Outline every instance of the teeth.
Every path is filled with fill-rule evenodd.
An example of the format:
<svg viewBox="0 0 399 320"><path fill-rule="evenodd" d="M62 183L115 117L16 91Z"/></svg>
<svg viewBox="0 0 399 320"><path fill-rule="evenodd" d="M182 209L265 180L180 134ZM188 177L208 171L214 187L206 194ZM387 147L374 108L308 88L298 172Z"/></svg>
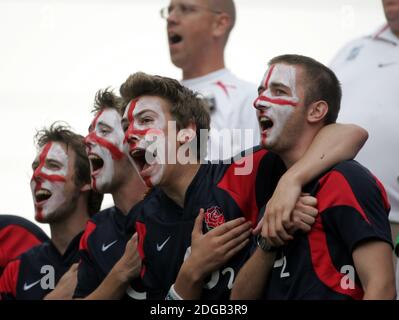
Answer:
<svg viewBox="0 0 399 320"><path fill-rule="evenodd" d="M259 119L259 121L263 122L266 121L271 120L269 117L265 116L261 116Z"/></svg>
<svg viewBox="0 0 399 320"><path fill-rule="evenodd" d="M102 160L99 156L92 154L91 154L88 156L89 160Z"/></svg>
<svg viewBox="0 0 399 320"><path fill-rule="evenodd" d="M38 190L35 194L37 196L44 196L51 195L51 191L50 193L49 191L44 189L42 189Z"/></svg>

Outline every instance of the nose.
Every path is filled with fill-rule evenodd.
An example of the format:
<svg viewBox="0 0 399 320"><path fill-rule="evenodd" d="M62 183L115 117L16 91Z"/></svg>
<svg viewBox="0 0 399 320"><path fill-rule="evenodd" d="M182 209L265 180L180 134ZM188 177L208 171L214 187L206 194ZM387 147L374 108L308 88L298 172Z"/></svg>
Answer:
<svg viewBox="0 0 399 320"><path fill-rule="evenodd" d="M43 177L42 179L41 173L39 168L36 168L34 172L33 171L32 180L36 182L36 183L43 182Z"/></svg>
<svg viewBox="0 0 399 320"><path fill-rule="evenodd" d="M173 8L170 12L169 10L168 17L166 19L167 23L167 27L172 26L178 23L179 19L178 8Z"/></svg>
<svg viewBox="0 0 399 320"><path fill-rule="evenodd" d="M128 144L132 145L136 145L139 141L139 137L137 135L130 132L127 132L126 136Z"/></svg>
<svg viewBox="0 0 399 320"><path fill-rule="evenodd" d="M85 144L87 148L93 147L94 144L93 137L95 134L96 133L92 132L88 134L84 139L84 144Z"/></svg>

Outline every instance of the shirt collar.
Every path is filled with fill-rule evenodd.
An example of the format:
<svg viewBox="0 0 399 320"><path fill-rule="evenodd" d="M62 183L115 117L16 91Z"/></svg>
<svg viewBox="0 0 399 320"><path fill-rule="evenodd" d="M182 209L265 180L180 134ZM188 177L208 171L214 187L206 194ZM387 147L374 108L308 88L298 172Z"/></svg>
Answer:
<svg viewBox="0 0 399 320"><path fill-rule="evenodd" d="M398 46L399 44L399 39L392 31L389 27L388 24L383 25L385 26L379 28L375 33L371 35L371 38L376 41L383 41L391 44L395 46Z"/></svg>

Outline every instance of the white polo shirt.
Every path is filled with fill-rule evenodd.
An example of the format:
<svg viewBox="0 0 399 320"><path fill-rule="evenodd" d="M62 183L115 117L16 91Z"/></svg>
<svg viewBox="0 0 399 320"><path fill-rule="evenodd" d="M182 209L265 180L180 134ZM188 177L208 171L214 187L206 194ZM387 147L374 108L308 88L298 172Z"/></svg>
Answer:
<svg viewBox="0 0 399 320"><path fill-rule="evenodd" d="M356 159L365 166L382 181L386 189L391 204L390 221L399 222L399 38L392 33L389 27L386 25L373 35L355 40L346 45L337 55L330 66L342 83L343 97L338 121L358 124L368 130L370 137Z"/></svg>
<svg viewBox="0 0 399 320"><path fill-rule="evenodd" d="M242 151L259 144L260 138L259 127L253 103L257 96L257 85L239 79L227 69L221 69L201 77L180 81L183 85L192 90L201 94L207 101L210 107L211 117L211 128L208 143L208 154L207 159L212 160L224 159L232 157ZM252 134L248 139L245 139L245 129L249 129Z"/></svg>

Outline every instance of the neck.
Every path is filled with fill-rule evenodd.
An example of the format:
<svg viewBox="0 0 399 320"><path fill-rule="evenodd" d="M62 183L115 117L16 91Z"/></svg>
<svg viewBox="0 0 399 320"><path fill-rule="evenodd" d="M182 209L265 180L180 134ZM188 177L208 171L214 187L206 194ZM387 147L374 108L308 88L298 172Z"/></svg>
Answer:
<svg viewBox="0 0 399 320"><path fill-rule="evenodd" d="M82 231L83 231L89 218L87 206L87 196L81 195L78 200L78 204L76 208L73 212L64 214L68 217L59 221L54 222L50 223L51 240L54 245L60 253L60 254L64 254L68 246L74 237L78 235Z"/></svg>
<svg viewBox="0 0 399 320"><path fill-rule="evenodd" d="M129 179L126 179L126 181L119 189L112 193L113 199L116 207L117 207L126 215L135 204L142 200L147 190L147 188L141 178L136 172L132 171Z"/></svg>
<svg viewBox="0 0 399 320"><path fill-rule="evenodd" d="M315 128L313 129L304 130L301 134L299 139L295 142L295 146L291 148L287 148L287 150L282 152L276 152L281 158L286 165L287 169L294 165L298 160L302 158L305 153L308 149L317 133L320 130Z"/></svg>
<svg viewBox="0 0 399 320"><path fill-rule="evenodd" d="M161 186L162 189L168 197L181 207L183 208L185 199L186 192L189 186L193 180L198 171L200 167L199 163L195 164L180 165L178 169L179 174L173 175L173 180L169 184L165 184Z"/></svg>
<svg viewBox="0 0 399 320"><path fill-rule="evenodd" d="M198 59L196 60L191 59L187 64L187 65L182 67L182 79L187 80L199 77L204 76L212 72L225 68L223 49L222 50L218 49L219 50L210 50L203 54L198 54Z"/></svg>

